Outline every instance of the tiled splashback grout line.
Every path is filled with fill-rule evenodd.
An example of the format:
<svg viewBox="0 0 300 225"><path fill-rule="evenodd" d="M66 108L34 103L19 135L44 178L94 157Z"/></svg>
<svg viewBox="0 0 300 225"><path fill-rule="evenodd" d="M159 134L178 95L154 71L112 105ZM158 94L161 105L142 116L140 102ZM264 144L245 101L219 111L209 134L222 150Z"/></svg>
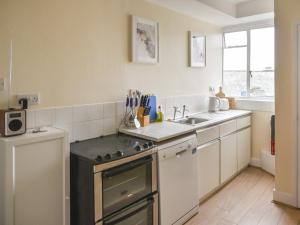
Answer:
<svg viewBox="0 0 300 225"><path fill-rule="evenodd" d="M32 110L31 109L27 110L27 128L30 129L38 127L53 126L67 130L69 133L71 142L84 140L116 133L125 112L125 102L121 101L116 102L112 102L91 104L71 106L61 107L54 107L42 109ZM157 105L161 105L165 113L166 118L171 118L173 111L173 106L181 107L185 104L189 109L190 113L191 113L207 110L207 96L203 95L190 95L188 96L180 96L161 98L157 98Z"/></svg>

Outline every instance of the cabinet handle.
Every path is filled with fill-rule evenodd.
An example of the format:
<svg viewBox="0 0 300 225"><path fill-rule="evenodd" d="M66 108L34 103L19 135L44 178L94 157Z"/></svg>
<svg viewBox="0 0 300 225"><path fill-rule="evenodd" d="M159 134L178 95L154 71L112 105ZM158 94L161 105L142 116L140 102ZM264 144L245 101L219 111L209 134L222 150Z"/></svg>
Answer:
<svg viewBox="0 0 300 225"><path fill-rule="evenodd" d="M203 145L197 147L197 151L203 150L202 149L214 144L219 143L219 139L215 140L214 140Z"/></svg>
<svg viewBox="0 0 300 225"><path fill-rule="evenodd" d="M176 153L176 157L179 157L186 152L187 152L187 149L186 149L184 150L183 150L179 152Z"/></svg>

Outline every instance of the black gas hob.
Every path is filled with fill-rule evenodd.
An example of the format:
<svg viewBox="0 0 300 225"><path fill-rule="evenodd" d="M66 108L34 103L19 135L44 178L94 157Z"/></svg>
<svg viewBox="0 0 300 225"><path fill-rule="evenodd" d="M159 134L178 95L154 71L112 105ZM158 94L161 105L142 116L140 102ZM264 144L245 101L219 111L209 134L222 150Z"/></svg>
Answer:
<svg viewBox="0 0 300 225"><path fill-rule="evenodd" d="M143 151L149 150L154 147L154 142L146 140L125 135L121 134L115 134L108 136L77 142L71 144L71 153L83 158L94 162L94 164L100 164L109 162L137 154Z"/></svg>

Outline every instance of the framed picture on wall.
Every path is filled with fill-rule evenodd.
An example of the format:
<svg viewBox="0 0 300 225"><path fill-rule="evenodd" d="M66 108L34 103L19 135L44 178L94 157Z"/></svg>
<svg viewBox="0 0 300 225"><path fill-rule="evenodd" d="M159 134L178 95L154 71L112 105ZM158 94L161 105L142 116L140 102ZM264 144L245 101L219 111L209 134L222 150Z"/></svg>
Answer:
<svg viewBox="0 0 300 225"><path fill-rule="evenodd" d="M200 34L189 32L189 66L192 67L205 67L206 65L206 37Z"/></svg>
<svg viewBox="0 0 300 225"><path fill-rule="evenodd" d="M148 63L155 64L159 62L159 42L158 38L159 38L158 32L159 32L158 23L150 20L135 16L132 16L132 62L137 63Z"/></svg>

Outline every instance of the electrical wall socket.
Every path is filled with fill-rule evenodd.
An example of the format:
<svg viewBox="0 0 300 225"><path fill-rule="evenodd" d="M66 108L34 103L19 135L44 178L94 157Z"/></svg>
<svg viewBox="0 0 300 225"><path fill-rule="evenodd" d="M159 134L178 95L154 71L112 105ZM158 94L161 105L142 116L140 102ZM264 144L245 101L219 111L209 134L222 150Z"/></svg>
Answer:
<svg viewBox="0 0 300 225"><path fill-rule="evenodd" d="M0 78L0 91L5 91L6 87L6 83L5 78Z"/></svg>
<svg viewBox="0 0 300 225"><path fill-rule="evenodd" d="M19 94L15 97L17 97L17 101L19 104L19 100L24 98L27 99L28 99L28 105L35 105L40 104L40 98L39 94Z"/></svg>

